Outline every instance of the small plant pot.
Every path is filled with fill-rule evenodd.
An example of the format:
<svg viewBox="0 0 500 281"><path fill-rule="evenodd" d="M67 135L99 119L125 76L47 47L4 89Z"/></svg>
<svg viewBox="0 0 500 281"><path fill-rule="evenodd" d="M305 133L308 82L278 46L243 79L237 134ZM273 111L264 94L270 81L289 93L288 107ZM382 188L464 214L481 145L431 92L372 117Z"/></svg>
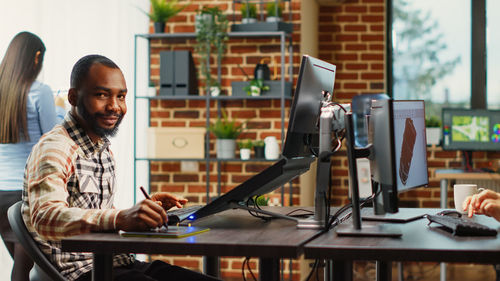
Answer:
<svg viewBox="0 0 500 281"><path fill-rule="evenodd" d="M221 91L219 87L215 86L211 86L210 89L210 95L213 96L219 96Z"/></svg>
<svg viewBox="0 0 500 281"><path fill-rule="evenodd" d="M280 17L271 16L266 18L266 22L281 22L282 20L282 18Z"/></svg>
<svg viewBox="0 0 500 281"><path fill-rule="evenodd" d="M265 152L265 147L263 146L255 146L254 149L255 158L259 158L261 159L265 157L264 150Z"/></svg>
<svg viewBox="0 0 500 281"><path fill-rule="evenodd" d="M260 96L261 94L261 89L259 87L255 86L250 86L250 90L251 96Z"/></svg>
<svg viewBox="0 0 500 281"><path fill-rule="evenodd" d="M165 22L154 22L154 32L157 33L164 33L165 27Z"/></svg>
<svg viewBox="0 0 500 281"><path fill-rule="evenodd" d="M257 21L257 19L255 18L242 18L242 22L243 24L256 23Z"/></svg>
<svg viewBox="0 0 500 281"><path fill-rule="evenodd" d="M216 139L216 152L217 158L222 159L233 159L235 158L236 140L234 139Z"/></svg>
<svg viewBox="0 0 500 281"><path fill-rule="evenodd" d="M251 150L248 148L241 148L240 151L240 156L241 160L249 160L250 158Z"/></svg>
<svg viewBox="0 0 500 281"><path fill-rule="evenodd" d="M438 145L440 144L441 134L441 128L437 128L429 127L431 128L426 128L426 137L427 145Z"/></svg>

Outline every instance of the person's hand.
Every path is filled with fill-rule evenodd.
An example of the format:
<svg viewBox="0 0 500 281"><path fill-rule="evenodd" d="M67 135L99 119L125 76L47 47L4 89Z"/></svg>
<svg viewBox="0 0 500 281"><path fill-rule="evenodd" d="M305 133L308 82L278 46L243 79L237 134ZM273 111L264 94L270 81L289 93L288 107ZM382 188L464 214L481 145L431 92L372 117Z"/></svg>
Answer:
<svg viewBox="0 0 500 281"><path fill-rule="evenodd" d="M66 98L61 96L62 95L57 95L56 97L55 95L54 102L55 100L55 105L60 107L64 109L65 109L65 102Z"/></svg>
<svg viewBox="0 0 500 281"><path fill-rule="evenodd" d="M189 201L186 199L182 199L178 198L175 196L166 192L160 192L153 194L150 199L161 205L165 210L171 209L169 208L176 207L181 208Z"/></svg>
<svg viewBox="0 0 500 281"><path fill-rule="evenodd" d="M160 227L167 222L167 214L164 208L160 204L148 199L146 199L134 205L132 208L121 210L116 220L116 229L119 230L132 231L136 231L147 230L153 228Z"/></svg>
<svg viewBox="0 0 500 281"><path fill-rule="evenodd" d="M468 216L471 217L475 214L483 214L494 218L498 221L500 221L500 194L496 192L489 190L485 190L477 194L473 195L466 198L462 206L464 211L468 211Z"/></svg>

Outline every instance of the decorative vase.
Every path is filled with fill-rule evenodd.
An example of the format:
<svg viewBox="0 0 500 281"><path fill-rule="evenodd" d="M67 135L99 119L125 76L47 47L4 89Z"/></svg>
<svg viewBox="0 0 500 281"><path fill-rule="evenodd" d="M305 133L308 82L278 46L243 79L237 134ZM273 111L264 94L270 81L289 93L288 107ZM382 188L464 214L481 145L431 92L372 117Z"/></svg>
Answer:
<svg viewBox="0 0 500 281"><path fill-rule="evenodd" d="M241 148L240 151L240 156L241 160L249 160L250 158L251 150L248 148Z"/></svg>
<svg viewBox="0 0 500 281"><path fill-rule="evenodd" d="M157 33L163 33L165 29L165 22L154 22L154 32Z"/></svg>
<svg viewBox="0 0 500 281"><path fill-rule="evenodd" d="M264 146L254 146L254 157L257 158L261 159L265 157L264 154Z"/></svg>
<svg viewBox="0 0 500 281"><path fill-rule="evenodd" d="M216 152L217 158L222 159L233 159L235 158L236 140L234 139L216 139Z"/></svg>
<svg viewBox="0 0 500 281"><path fill-rule="evenodd" d="M268 160L274 160L278 159L280 154L279 147L279 146L275 137L273 136L269 136L264 139L265 145L265 159Z"/></svg>
<svg viewBox="0 0 500 281"><path fill-rule="evenodd" d="M429 127L431 128L426 128L426 137L427 145L439 145L441 137L441 128L437 128Z"/></svg>

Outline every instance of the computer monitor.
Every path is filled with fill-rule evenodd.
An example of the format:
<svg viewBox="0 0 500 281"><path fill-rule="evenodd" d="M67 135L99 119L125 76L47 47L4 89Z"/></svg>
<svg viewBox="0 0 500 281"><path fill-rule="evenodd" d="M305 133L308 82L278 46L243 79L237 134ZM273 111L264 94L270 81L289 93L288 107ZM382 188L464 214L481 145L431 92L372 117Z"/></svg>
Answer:
<svg viewBox="0 0 500 281"><path fill-rule="evenodd" d="M426 141L425 128L425 108L424 101L380 100L372 101L372 107L370 119L369 134L370 141L373 145L370 157L370 162L374 184L378 184L382 192L384 211L391 213L398 212L398 193L414 188L427 185L428 181Z"/></svg>
<svg viewBox="0 0 500 281"><path fill-rule="evenodd" d="M302 60L296 89L290 112L289 123L282 154L283 158L264 170L208 204L189 216L188 220L194 220L232 208L244 208L247 201L254 196L259 196L271 192L309 170L310 164L317 158L311 148L318 144L318 120L321 103L323 99L322 91L333 92L335 73L335 66L312 57L305 55Z"/></svg>
<svg viewBox="0 0 500 281"><path fill-rule="evenodd" d="M500 110L472 109L442 108L443 138L443 150L461 150L463 158L463 168L466 170L472 170L472 155L471 151L500 151Z"/></svg>
<svg viewBox="0 0 500 281"><path fill-rule="evenodd" d="M326 91L333 95L334 84L335 80L336 66L305 54L302 58L296 89L290 112L288 128L282 154L287 158L298 157L310 157L312 154L311 149L317 149L319 144L318 136L319 130L318 125L321 103L324 99L322 92Z"/></svg>
<svg viewBox="0 0 500 281"><path fill-rule="evenodd" d="M359 207L359 198L356 159L362 157L368 157L370 162L374 193L381 192L384 212L393 213L398 212L398 193L414 188L427 185L428 183L424 101L402 101L388 100L373 100L369 124L369 146L362 148L357 148L355 144L352 113L346 116L346 128L349 172L352 183L353 227L344 228L336 231L341 235L399 236L400 232L393 227L378 225L374 228L362 229L361 224L361 217Z"/></svg>

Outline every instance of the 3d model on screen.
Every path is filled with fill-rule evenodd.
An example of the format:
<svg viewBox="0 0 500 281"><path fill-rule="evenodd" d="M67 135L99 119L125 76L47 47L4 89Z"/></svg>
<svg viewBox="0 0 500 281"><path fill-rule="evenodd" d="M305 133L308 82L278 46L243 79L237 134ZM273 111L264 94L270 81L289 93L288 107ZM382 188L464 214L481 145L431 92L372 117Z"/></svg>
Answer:
<svg viewBox="0 0 500 281"><path fill-rule="evenodd" d="M413 151L416 140L417 134L413 122L412 118L406 118L405 124L405 128L403 136L403 142L401 148L399 174L402 184L406 185L413 155Z"/></svg>

